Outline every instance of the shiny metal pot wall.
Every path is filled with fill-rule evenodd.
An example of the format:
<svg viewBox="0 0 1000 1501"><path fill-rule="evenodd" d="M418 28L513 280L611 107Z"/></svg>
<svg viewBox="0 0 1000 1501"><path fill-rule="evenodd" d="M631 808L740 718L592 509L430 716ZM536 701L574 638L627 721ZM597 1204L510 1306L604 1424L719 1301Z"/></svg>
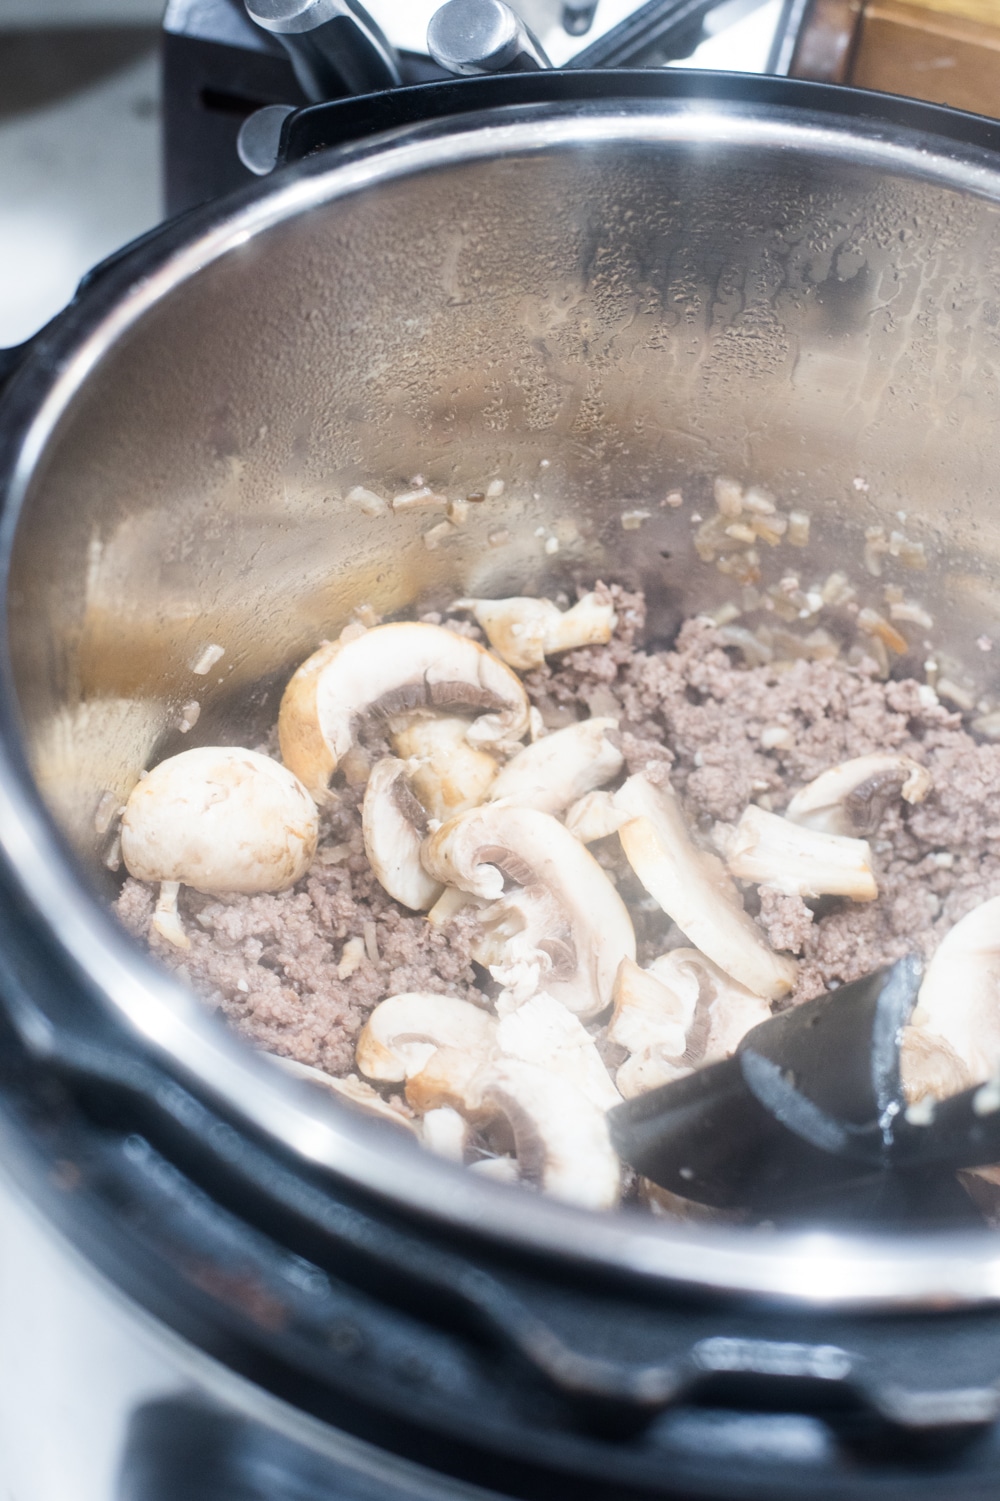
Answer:
<svg viewBox="0 0 1000 1501"><path fill-rule="evenodd" d="M216 1027L101 914L109 833L95 831L95 810L124 798L142 767L187 743L246 740L269 725L289 671L364 602L387 614L461 595L535 590L600 576L640 581L652 596L654 634L665 636L684 613L729 597L733 583L695 558L690 514L721 471L767 486L813 518L810 550L793 558L812 578L837 567L863 581L864 529L877 523L924 541L931 561L918 595L939 622L933 638L975 667L974 635L996 627L1000 473L1000 161L984 152L773 108L613 104L535 109L421 128L299 168L187 230L177 230L96 287L21 381L12 403L9 613L10 682L36 787L86 872L66 858L12 746L0 780L0 831L28 896L111 1006L187 1071L300 1150L380 1192L509 1238L706 1283L821 1298L881 1301L998 1296L1000 1255L989 1236L965 1238L949 1251L912 1241L904 1264L892 1243L839 1242L826 1258L794 1236L684 1235L623 1216L589 1223L562 1206L524 1197L513 1225L503 1190L374 1140L363 1127L270 1073ZM486 491L457 528L436 512L395 513L350 496L357 485L390 496L419 476L451 498ZM201 706L197 730L183 740L174 726L187 702ZM656 504L674 486L691 500L680 512ZM652 512L638 532L622 529L623 510ZM774 581L789 564L788 548L764 562ZM210 645L225 652L201 674Z"/></svg>

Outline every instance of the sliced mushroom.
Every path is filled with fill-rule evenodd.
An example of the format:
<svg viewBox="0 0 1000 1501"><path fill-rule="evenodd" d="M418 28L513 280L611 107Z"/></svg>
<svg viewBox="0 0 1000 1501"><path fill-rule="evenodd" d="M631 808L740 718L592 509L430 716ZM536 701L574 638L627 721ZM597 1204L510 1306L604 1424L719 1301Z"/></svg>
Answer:
<svg viewBox="0 0 1000 1501"><path fill-rule="evenodd" d="M417 1135L417 1123L403 1114L382 1098L375 1089L352 1074L345 1077L333 1076L320 1069L280 1055L262 1054L290 1075L335 1096L341 1101L359 1112L377 1118L411 1135Z"/></svg>
<svg viewBox="0 0 1000 1501"><path fill-rule="evenodd" d="M388 998L375 1007L359 1036L356 1048L357 1065L367 1077L384 1082L400 1082L420 1073L438 1048L458 1050L479 1062L487 1055L495 1039L496 1023L494 1018L470 1003L452 996L418 992L405 993Z"/></svg>
<svg viewBox="0 0 1000 1501"><path fill-rule="evenodd" d="M421 1115L440 1108L451 1108L470 1121L477 1122L481 1119L481 1105L476 1084L477 1077L484 1061L484 1053L461 1047L442 1047L432 1050L423 1067L411 1074L406 1083L405 1092L408 1104Z"/></svg>
<svg viewBox="0 0 1000 1501"><path fill-rule="evenodd" d="M422 1144L437 1155L455 1162L464 1162L470 1133L468 1124L460 1113L450 1107L444 1106L426 1112L421 1122L421 1136Z"/></svg>
<svg viewBox="0 0 1000 1501"><path fill-rule="evenodd" d="M535 1065L517 1059L497 1058L483 1065L474 1081L478 1108L484 1116L505 1116L513 1133L521 1179L566 1202L595 1210L610 1210L620 1201L621 1169L610 1140L605 1113L571 1082Z"/></svg>
<svg viewBox="0 0 1000 1501"><path fill-rule="evenodd" d="M444 927L454 919L459 912L472 905L479 907L483 905L481 901L464 892L451 887L445 887L440 897L426 915L428 923L436 927Z"/></svg>
<svg viewBox="0 0 1000 1501"><path fill-rule="evenodd" d="M974 908L948 932L931 960L922 983L908 1033L918 1030L933 1044L940 1038L968 1073L967 1087L985 1081L1000 1070L1000 897L995 897ZM903 1083L908 1096L921 1088L921 1061L910 1036L902 1056ZM937 1064L934 1068L939 1075L943 1065Z"/></svg>
<svg viewBox="0 0 1000 1501"><path fill-rule="evenodd" d="M433 624L410 622L377 626L354 638L322 648L300 667L286 688L279 715L279 737L283 760L317 798L325 798L330 777L356 742L359 725L369 716L385 719L426 708L479 714L467 733L470 744L510 744L519 741L529 728L529 703L519 678L479 644Z"/></svg>
<svg viewBox="0 0 1000 1501"><path fill-rule="evenodd" d="M582 796L617 776L624 764L623 756L607 737L607 731L617 729L618 720L611 718L592 718L566 727L536 741L514 756L500 772L489 791L489 800L527 807L553 814L561 811Z"/></svg>
<svg viewBox="0 0 1000 1501"><path fill-rule="evenodd" d="M739 879L770 887L786 895L815 898L825 894L846 896L861 902L876 900L878 889L872 867L872 851L866 841L804 827L752 804L745 809L736 828L724 839L724 852L729 872Z"/></svg>
<svg viewBox="0 0 1000 1501"><path fill-rule="evenodd" d="M154 930L179 947L190 947L175 910L180 883L210 894L282 891L295 884L309 870L318 840L317 811L303 786L290 771L268 757L237 747L194 748L165 760L135 785L127 801L121 828L122 856L131 875L141 881L163 883L153 922Z"/></svg>
<svg viewBox="0 0 1000 1501"><path fill-rule="evenodd" d="M908 1106L916 1105L925 1100L941 1100L964 1091L976 1082L968 1068L941 1035L911 1024L903 1029L900 1045L900 1073L904 1098Z"/></svg>
<svg viewBox="0 0 1000 1501"><path fill-rule="evenodd" d="M612 793L605 791L590 791L571 805L566 813L565 824L567 830L583 843L588 844L609 836L618 831L630 816L619 808Z"/></svg>
<svg viewBox="0 0 1000 1501"><path fill-rule="evenodd" d="M664 1045L651 1044L630 1056L618 1069L615 1076L616 1086L624 1099L631 1099L651 1091L693 1072L691 1068L682 1065L675 1056L667 1052Z"/></svg>
<svg viewBox="0 0 1000 1501"><path fill-rule="evenodd" d="M600 865L553 816L533 810L491 804L453 819L426 839L421 855L426 869L436 879L494 903L480 915L486 931L482 961L510 994L498 999L498 1010L509 1000L521 1001L542 988L583 1019L596 1015L609 1004L620 959L635 956L635 941L631 921L622 900ZM505 895L508 880L520 889Z"/></svg>
<svg viewBox="0 0 1000 1501"><path fill-rule="evenodd" d="M515 1010L500 1018L496 1035L497 1048L504 1056L535 1064L571 1082L599 1108L606 1110L621 1102L621 1097L610 1077L593 1040L578 1018L552 997L540 991Z"/></svg>
<svg viewBox="0 0 1000 1501"><path fill-rule="evenodd" d="M788 992L794 984L797 968L793 961L772 951L759 928L743 910L736 888L718 857L697 849L692 843L672 788L656 789L640 774L629 778L614 796L620 809L633 816L618 830L622 846L639 881L694 945L726 973L755 994L772 1000Z"/></svg>
<svg viewBox="0 0 1000 1501"><path fill-rule="evenodd" d="M519 597L498 600L468 599L458 601L454 608L469 609L485 631L492 647L512 666L522 670L539 668L547 655L589 645L606 644L611 638L617 620L612 605L598 602L596 594L589 593L570 609L562 613L551 600Z"/></svg>
<svg viewBox="0 0 1000 1501"><path fill-rule="evenodd" d="M876 832L889 805L900 798L912 805L924 801L932 786L931 774L916 761L905 755L885 753L854 758L828 769L796 794L787 807L785 816L794 823L829 834L866 837Z"/></svg>
<svg viewBox="0 0 1000 1501"><path fill-rule="evenodd" d="M467 737L474 721L453 716L434 716L420 715L393 729L392 740L396 753L407 761L407 779L429 817L442 822L485 801L497 776L499 766L494 756L469 744Z"/></svg>
<svg viewBox="0 0 1000 1501"><path fill-rule="evenodd" d="M608 1040L636 1054L655 1046L661 1047L668 1058L681 1059L687 1047L686 1034L699 999L699 980L693 970L679 977L678 985L671 987L649 970L641 968L629 958L621 963L615 986L614 1009L608 1028Z"/></svg>
<svg viewBox="0 0 1000 1501"><path fill-rule="evenodd" d="M616 987L615 1010L607 1033L610 1040L628 1048L632 1055L617 1071L616 1084L626 1099L691 1072L696 1067L730 1056L748 1031L771 1014L768 1002L736 982L696 949L677 949L659 957L646 971L623 962Z"/></svg>
<svg viewBox="0 0 1000 1501"><path fill-rule="evenodd" d="M482 1158L470 1164L469 1170L485 1178L507 1185L517 1185L520 1181L520 1173L517 1158L503 1156Z"/></svg>
<svg viewBox="0 0 1000 1501"><path fill-rule="evenodd" d="M387 756L374 765L366 787L362 815L363 834L366 854L375 876L390 896L412 910L419 911L431 908L441 895L444 887L429 876L421 864L420 849L426 829L426 816L424 810L407 785L404 762Z"/></svg>

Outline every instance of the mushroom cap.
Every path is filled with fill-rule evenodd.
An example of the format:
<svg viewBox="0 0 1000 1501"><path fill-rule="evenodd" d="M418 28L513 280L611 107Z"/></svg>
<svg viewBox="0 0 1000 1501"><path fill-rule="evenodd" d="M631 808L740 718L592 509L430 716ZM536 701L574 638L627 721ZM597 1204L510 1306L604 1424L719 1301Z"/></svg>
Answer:
<svg viewBox="0 0 1000 1501"><path fill-rule="evenodd" d="M794 984L797 968L793 961L772 951L759 928L744 911L737 892L720 859L693 846L673 790L655 788L641 774L630 777L615 795L619 807L633 816L618 830L622 846L638 879L693 944L727 974L755 994L772 1000L788 992Z"/></svg>
<svg viewBox="0 0 1000 1501"><path fill-rule="evenodd" d="M391 757L384 757L373 768L366 787L362 813L362 823L365 852L374 873L385 891L394 899L415 912L430 909L442 893L443 887L426 873L420 859L422 835L411 818L414 811L424 823L422 809L408 790L403 762Z"/></svg>
<svg viewBox="0 0 1000 1501"><path fill-rule="evenodd" d="M517 753L499 773L489 792L489 800L527 807L554 814L618 775L625 763L621 753L606 737L606 731L617 729L618 721L612 718L592 718L568 726L538 740Z"/></svg>
<svg viewBox="0 0 1000 1501"><path fill-rule="evenodd" d="M190 749L162 762L132 788L122 820L122 856L131 875L142 881L180 882L206 893L255 893L285 890L303 877L312 862L318 839L318 820L315 806L299 780L278 762L250 750L227 746Z"/></svg>
<svg viewBox="0 0 1000 1501"><path fill-rule="evenodd" d="M421 709L462 710L480 715L468 731L471 742L482 744L517 741L528 731L529 706L525 690L513 672L479 644L438 626L413 621L379 625L358 636L322 648L299 668L286 689L279 714L279 738L284 762L303 779L312 794L323 797L330 777L356 741L358 723L371 713L387 718Z"/></svg>
<svg viewBox="0 0 1000 1501"><path fill-rule="evenodd" d="M606 873L584 847L553 816L530 809L490 804L455 817L425 841L422 856L426 870L440 881L496 903L482 919L504 928L504 965L508 961L526 972L537 966L533 985L529 974L527 993L519 992L518 1000L541 988L582 1017L595 1016L610 1003L617 968L623 956L635 957L635 938L628 912ZM522 890L505 895L505 880L513 881Z"/></svg>
<svg viewBox="0 0 1000 1501"><path fill-rule="evenodd" d="M874 834L889 803L900 797L912 804L922 802L932 787L930 772L909 756L890 753L878 753L850 759L826 770L795 794L785 811L785 817L795 823L828 834L853 836Z"/></svg>
<svg viewBox="0 0 1000 1501"><path fill-rule="evenodd" d="M356 1048L356 1060L359 1068L367 1077L384 1082L400 1082L420 1073L438 1048L455 1049L481 1062L492 1046L496 1032L496 1019L467 1001L448 995L416 992L399 994L388 998L375 1007L359 1036Z"/></svg>
<svg viewBox="0 0 1000 1501"><path fill-rule="evenodd" d="M872 853L867 841L805 827L751 804L746 808L726 845L726 862L730 873L740 879L771 887L783 894L814 898L826 894L847 896L857 901L875 901L879 893L872 868Z"/></svg>
<svg viewBox="0 0 1000 1501"><path fill-rule="evenodd" d="M968 1071L970 1085L984 1081L1000 1069L1000 897L995 897L975 907L946 934L927 967L910 1025L944 1040Z"/></svg>

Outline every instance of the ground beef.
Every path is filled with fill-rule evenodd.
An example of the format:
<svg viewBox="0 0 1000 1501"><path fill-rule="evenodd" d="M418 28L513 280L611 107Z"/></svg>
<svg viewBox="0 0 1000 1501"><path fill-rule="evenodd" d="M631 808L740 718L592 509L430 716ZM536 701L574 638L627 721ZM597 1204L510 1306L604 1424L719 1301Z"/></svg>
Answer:
<svg viewBox="0 0 1000 1501"><path fill-rule="evenodd" d="M116 910L123 923L241 1033L259 1047L341 1075L353 1071L355 1038L373 1007L388 995L411 991L434 991L482 1002L469 954L468 926L457 920L439 930L390 899L373 876L363 852L358 789L347 789L323 817L320 850L310 873L292 890L272 895L207 898L185 887L179 906L191 949L182 953L149 930L154 901L151 889L130 878L125 883ZM364 939L368 951L353 974L340 979L337 968L348 939Z"/></svg>
<svg viewBox="0 0 1000 1501"><path fill-rule="evenodd" d="M610 588L623 623L610 645L581 650L526 676L527 690L543 714L618 713L627 768L657 781L667 775L683 802L692 828L708 846L715 822L735 822L751 800L780 813L800 787L837 762L880 751L899 751L928 766L934 787L924 804L890 806L872 842L880 897L870 905L829 898L813 903L747 887L744 898L774 945L803 959L793 1001L803 1001L915 950L928 958L949 928L976 905L1000 892L1000 745L978 743L963 727L962 720L911 680L882 681L875 661L797 661L749 668L707 619L686 621L672 650L648 652L636 648L645 614L642 596ZM640 956L685 942L672 925L652 923L645 911L639 921ZM780 727L789 733L780 747L767 748L761 734Z"/></svg>
<svg viewBox="0 0 1000 1501"><path fill-rule="evenodd" d="M978 744L954 715L912 681L883 682L875 662L804 661L747 668L711 624L699 618L686 622L672 650L642 649L644 598L619 587L597 586L615 604L619 626L610 644L573 652L524 677L529 694L550 729L591 714L617 715L627 770L674 783L696 835L708 846L714 823L735 821L751 800L780 812L798 788L835 762L874 752L897 749L929 767L934 788L923 805L893 805L873 838L879 898L866 905L830 898L813 903L747 887L745 900L774 945L802 959L794 1001L807 999L913 950L929 956L949 928L976 904L1000 892L1000 745ZM127 879L116 908L122 922L254 1044L340 1075L352 1069L356 1036L373 1006L389 994L415 990L438 991L481 1002L467 919L438 930L392 901L375 881L362 852L358 788L347 788L324 814L320 853L309 875L290 892L255 897L209 898L185 889L180 908L192 948L183 954L148 933L153 900L150 889ZM687 941L640 889L613 838L593 848L634 913L641 962ZM351 938L365 938L368 952L353 975L337 976L345 943ZM778 747L768 748L777 729L788 731Z"/></svg>

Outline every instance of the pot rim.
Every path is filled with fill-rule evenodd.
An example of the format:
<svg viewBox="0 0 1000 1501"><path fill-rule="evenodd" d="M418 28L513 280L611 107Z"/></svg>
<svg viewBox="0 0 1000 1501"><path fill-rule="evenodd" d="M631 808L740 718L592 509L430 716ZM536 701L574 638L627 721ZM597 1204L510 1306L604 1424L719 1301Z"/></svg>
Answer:
<svg viewBox="0 0 1000 1501"><path fill-rule="evenodd" d="M648 1216L595 1214L484 1180L375 1129L254 1055L120 927L87 884L79 864L42 802L26 763L3 610L0 646L0 844L7 880L85 987L117 1024L189 1084L306 1161L411 1215L503 1244L508 1250L566 1258L589 1268L697 1290L830 1309L952 1308L1000 1302L1000 1237L993 1232L856 1235L666 1225ZM976 143L985 123L970 115L966 145L933 132L942 114L963 123L957 112L926 108L927 133L875 119L858 122L855 91L816 86L817 110L802 110L803 85L790 86L793 108L774 105L776 80L768 80L768 104L720 103L713 75L698 75L705 88L695 97L519 106L404 128L372 141L322 154L161 228L95 280L39 339L4 399L5 418L0 436L0 595L5 596L16 521L47 443L80 386L124 332L175 287L282 219L403 177L499 154L628 142L782 148L905 174L1000 202L1000 155Z"/></svg>

